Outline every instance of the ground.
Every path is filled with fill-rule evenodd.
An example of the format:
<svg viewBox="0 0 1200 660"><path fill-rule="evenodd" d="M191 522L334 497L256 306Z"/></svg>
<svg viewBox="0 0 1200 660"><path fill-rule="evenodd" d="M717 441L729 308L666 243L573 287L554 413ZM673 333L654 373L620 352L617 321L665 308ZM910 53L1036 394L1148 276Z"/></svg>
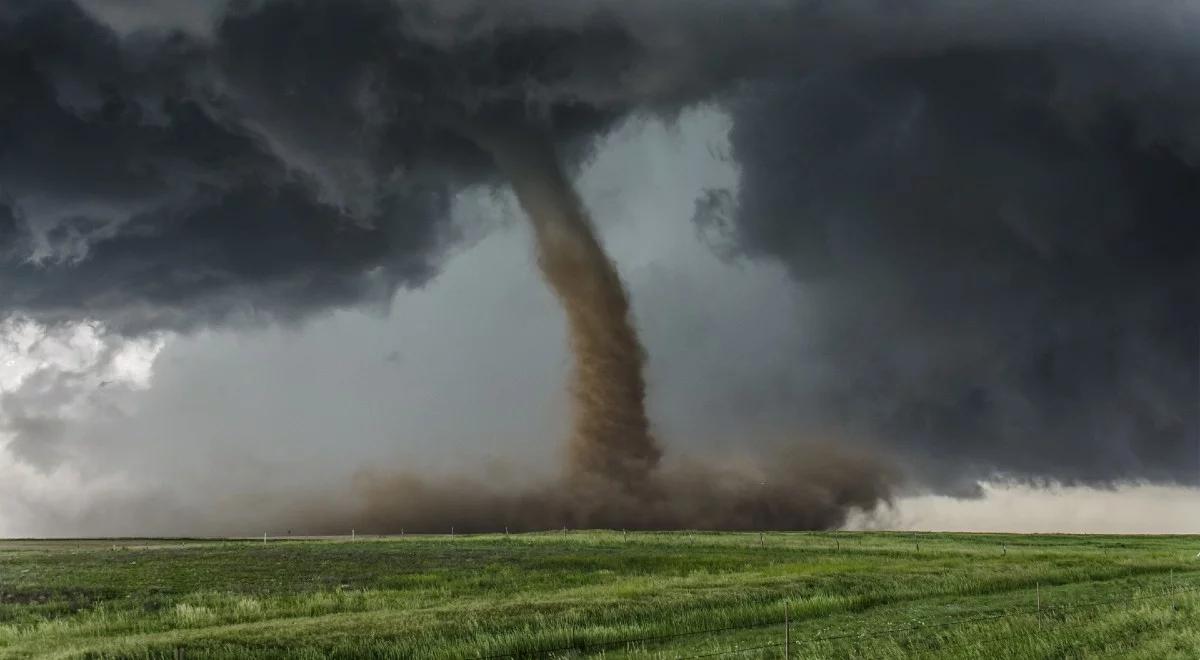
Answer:
<svg viewBox="0 0 1200 660"><path fill-rule="evenodd" d="M787 647L793 657L1071 658L1075 657L1200 658L1200 537L845 533L639 533L570 531L532 534L233 540L122 540L0 541L0 657L342 658L575 657L780 657Z"/></svg>

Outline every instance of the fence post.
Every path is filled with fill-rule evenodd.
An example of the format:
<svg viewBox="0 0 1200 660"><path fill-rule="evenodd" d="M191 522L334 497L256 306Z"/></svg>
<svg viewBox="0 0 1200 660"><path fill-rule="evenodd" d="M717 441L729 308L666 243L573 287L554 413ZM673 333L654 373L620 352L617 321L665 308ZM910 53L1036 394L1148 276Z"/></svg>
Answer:
<svg viewBox="0 0 1200 660"><path fill-rule="evenodd" d="M787 601L784 602L784 611L785 635L784 644L785 658L790 658L790 632L789 609L789 605Z"/></svg>
<svg viewBox="0 0 1200 660"><path fill-rule="evenodd" d="M1037 602L1037 610L1039 613L1041 609L1040 604L1040 582L1035 582L1035 586Z"/></svg>
<svg viewBox="0 0 1200 660"><path fill-rule="evenodd" d="M760 532L760 547L765 547L764 534L763 532Z"/></svg>

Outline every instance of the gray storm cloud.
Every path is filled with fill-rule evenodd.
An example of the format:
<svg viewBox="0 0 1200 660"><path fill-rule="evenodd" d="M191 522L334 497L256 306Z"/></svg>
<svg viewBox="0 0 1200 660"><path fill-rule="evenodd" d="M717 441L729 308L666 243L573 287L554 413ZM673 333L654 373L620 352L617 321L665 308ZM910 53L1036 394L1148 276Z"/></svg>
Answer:
<svg viewBox="0 0 1200 660"><path fill-rule="evenodd" d="M732 154L744 170L740 191L713 190L698 203L697 222L728 254L775 258L785 263L823 310L809 327L822 346L820 361L836 378L808 385L809 418L853 426L909 455L928 457L927 474L954 489L992 473L1086 482L1146 479L1195 483L1200 476L1200 221L1199 125L1187 130L1177 112L1198 107L1194 71L1179 61L1132 62L1102 48L1051 44L1040 48L955 47L936 53L875 58L785 84L768 81L749 86L733 103Z"/></svg>
<svg viewBox="0 0 1200 660"><path fill-rule="evenodd" d="M959 494L987 475L1089 482L1136 480L1195 483L1200 476L1200 293L1200 45L1200 6L1193 3L1013 2L559 2L270 1L205 4L4 0L0 9L0 312L49 322L92 318L123 335L265 321L293 322L336 307L387 304L396 290L429 282L457 237L446 219L454 194L472 187L506 185L512 175L478 139L478 127L519 127L544 137L569 177L601 137L630 116L672 116L695 103L715 103L731 116L731 155L742 171L738 188L711 190L696 203L696 225L724 256L784 263L815 309L804 321L817 346L775 395L810 423L889 446L929 485Z"/></svg>

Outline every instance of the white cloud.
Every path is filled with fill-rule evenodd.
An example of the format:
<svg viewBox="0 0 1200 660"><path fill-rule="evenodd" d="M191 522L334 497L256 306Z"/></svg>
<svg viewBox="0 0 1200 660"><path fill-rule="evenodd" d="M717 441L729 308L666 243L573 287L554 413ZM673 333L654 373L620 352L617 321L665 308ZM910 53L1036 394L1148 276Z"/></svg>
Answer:
<svg viewBox="0 0 1200 660"><path fill-rule="evenodd" d="M118 472L97 473L87 471L89 447L81 447L66 434L70 422L123 414L116 402L120 395L150 387L154 361L166 341L161 337L127 338L106 334L100 325L83 322L50 327L16 316L0 322L0 534L16 534L39 516L61 516L69 520L72 514L100 493L111 494L123 487L124 477Z"/></svg>

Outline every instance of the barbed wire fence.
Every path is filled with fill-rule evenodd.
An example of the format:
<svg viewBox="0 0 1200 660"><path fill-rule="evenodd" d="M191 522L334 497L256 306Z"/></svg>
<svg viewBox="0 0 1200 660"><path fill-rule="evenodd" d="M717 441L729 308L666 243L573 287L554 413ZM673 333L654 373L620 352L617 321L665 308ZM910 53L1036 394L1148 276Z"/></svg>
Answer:
<svg viewBox="0 0 1200 660"><path fill-rule="evenodd" d="M909 633L921 634L971 625L991 623L1008 619L1035 617L1040 623L1053 625L1056 631L1084 627L1088 622L1070 624L1055 620L1051 615L1176 597L1186 594L1200 593L1200 586L1174 588L1143 595L1129 595L1099 600L1050 605L1041 603L1040 585L1035 585L1038 600L1033 607L1013 608L997 612L958 617L953 620L842 633L833 635L794 636L787 610L783 619L616 640L568 644L557 647L523 652L477 656L478 660L492 660L547 657L562 653L592 653L610 650L644 650L645 645L698 637L776 627L780 629L777 639L760 644L688 655L675 656L681 660L721 657L732 657L776 648L787 658L822 644L858 642ZM1017 633L979 637L968 642L927 644L915 651L943 650L1028 636L1027 630Z"/></svg>

